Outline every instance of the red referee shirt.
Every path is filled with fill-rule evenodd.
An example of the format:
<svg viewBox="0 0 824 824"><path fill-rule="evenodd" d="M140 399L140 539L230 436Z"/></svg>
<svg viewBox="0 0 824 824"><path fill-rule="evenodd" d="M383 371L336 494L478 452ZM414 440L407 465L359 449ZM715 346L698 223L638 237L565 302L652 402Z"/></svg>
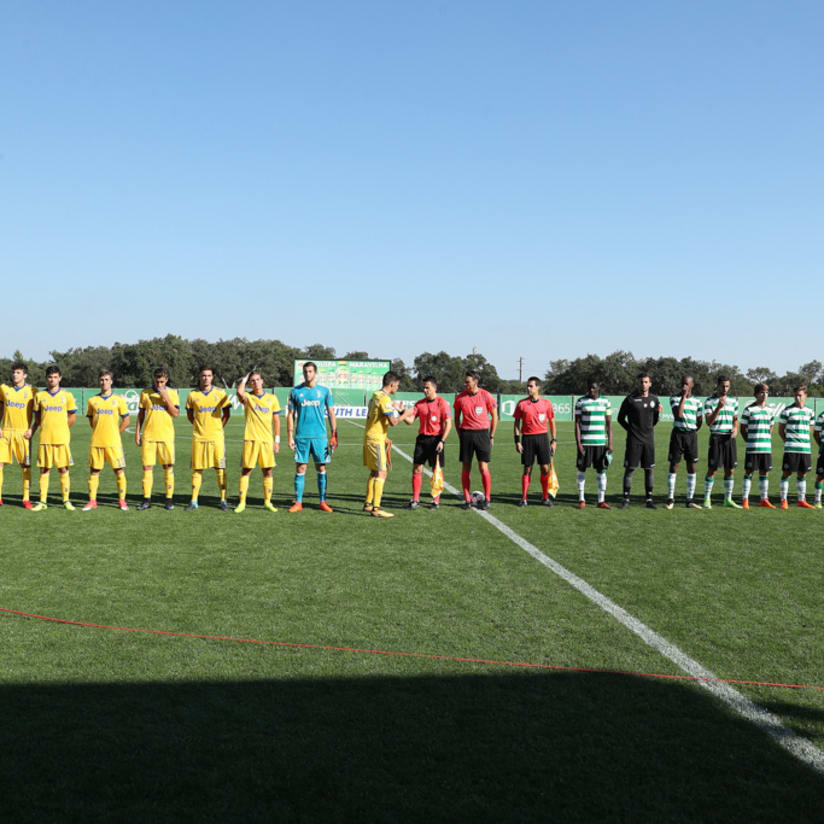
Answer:
<svg viewBox="0 0 824 824"><path fill-rule="evenodd" d="M489 415L497 408L497 403L493 397L488 391L479 388L477 392L473 395L465 391L456 396L454 403L456 425L461 429L474 430L490 429Z"/></svg>
<svg viewBox="0 0 824 824"><path fill-rule="evenodd" d="M514 410L513 417L522 421L521 431L522 435L530 435L547 433L550 420L554 420L554 411L552 403L548 399L540 398L535 401L528 397L519 401Z"/></svg>
<svg viewBox="0 0 824 824"><path fill-rule="evenodd" d="M420 422L419 435L443 435L446 420L452 416L448 403L441 396L436 396L433 400L423 399L416 402L414 406L414 417L419 418Z"/></svg>

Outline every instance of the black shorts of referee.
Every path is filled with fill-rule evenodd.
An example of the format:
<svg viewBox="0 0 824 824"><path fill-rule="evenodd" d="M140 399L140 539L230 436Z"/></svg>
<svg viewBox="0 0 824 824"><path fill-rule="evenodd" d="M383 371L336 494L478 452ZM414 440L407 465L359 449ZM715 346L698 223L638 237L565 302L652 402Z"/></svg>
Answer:
<svg viewBox="0 0 824 824"><path fill-rule="evenodd" d="M491 441L489 429L475 430L461 428L458 430L459 440L459 459L461 463L470 463L475 456L479 462L489 463L491 459Z"/></svg>
<svg viewBox="0 0 824 824"><path fill-rule="evenodd" d="M441 468L445 466L445 447L440 453L436 450L442 439L440 435L423 435L419 434L416 439L414 449L413 460L413 464L418 465L422 465L428 463L431 468L435 467L437 457L439 456Z"/></svg>
<svg viewBox="0 0 824 824"><path fill-rule="evenodd" d="M654 440L643 440L636 438L631 434L628 434L626 444L624 466L627 469L636 469L639 465L644 469L652 469L655 465L655 445Z"/></svg>
<svg viewBox="0 0 824 824"><path fill-rule="evenodd" d="M735 469L738 464L736 439L729 433L711 433L709 441L708 456L708 469L712 471L717 470L720 466L729 471Z"/></svg>
<svg viewBox="0 0 824 824"><path fill-rule="evenodd" d="M540 433L536 434L526 434L522 436L522 444L521 463L526 467L531 467L536 460L540 466L548 466L552 457L551 447L549 437L547 433Z"/></svg>
<svg viewBox="0 0 824 824"><path fill-rule="evenodd" d="M672 464L679 464L683 456L689 465L698 462L698 440L697 431L691 431L681 430L673 428L670 438L668 460Z"/></svg>

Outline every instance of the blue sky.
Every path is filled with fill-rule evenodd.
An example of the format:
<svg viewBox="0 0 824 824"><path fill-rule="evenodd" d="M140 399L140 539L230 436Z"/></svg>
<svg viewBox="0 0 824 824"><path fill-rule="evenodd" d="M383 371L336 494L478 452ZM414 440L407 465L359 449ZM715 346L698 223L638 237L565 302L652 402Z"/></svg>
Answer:
<svg viewBox="0 0 824 824"><path fill-rule="evenodd" d="M278 338L295 346L315 342L408 361L424 349L462 355L476 347L509 378L523 355L526 373L543 374L550 360L625 349L641 355L691 356L784 371L821 355L817 330L824 220L823 5L817 2L430 2L109 2L4 2L0 46L0 269L6 301L24 310L2 312L0 354L45 358L49 350L158 336Z"/></svg>

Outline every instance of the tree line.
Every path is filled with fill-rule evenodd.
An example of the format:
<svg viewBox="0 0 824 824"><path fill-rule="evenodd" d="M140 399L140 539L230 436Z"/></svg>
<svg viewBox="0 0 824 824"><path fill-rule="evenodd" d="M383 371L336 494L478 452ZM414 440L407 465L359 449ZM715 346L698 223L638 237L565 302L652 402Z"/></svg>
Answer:
<svg viewBox="0 0 824 824"><path fill-rule="evenodd" d="M196 386L198 366L207 362L215 368L217 383L231 385L252 368L262 371L267 386L292 386L294 359L333 360L364 360L370 357L366 351L352 351L337 355L335 348L318 343L303 347L290 346L278 340L236 338L209 342L203 339L190 340L171 334L162 337L108 346L93 346L50 352L51 361L39 362L25 358L19 350L10 358L0 358L0 371L4 380L14 360L27 363L31 384L45 386L45 368L52 362L60 368L64 386L96 387L100 370L112 370L115 386L150 386L153 370L158 366L166 366L173 386ZM719 373L730 377L732 393L748 397L755 382L766 381L774 395L790 395L795 384L807 383L810 395L824 395L824 364L814 360L780 377L766 366L742 371L737 366L685 358L635 358L632 353L619 350L604 357L590 354L573 360L551 360L542 382L545 394L584 394L591 380L598 381L604 394L625 394L633 389L639 372L648 372L653 379L653 391L660 395L678 392L683 374L694 376L696 394L711 395ZM478 371L481 385L490 391L511 394L527 393L525 381L501 379L492 363L475 351L462 357L443 352L426 352L417 355L409 366L399 359L391 360L391 368L401 376L400 391L422 391L424 377L434 376L441 392L460 392L466 371Z"/></svg>

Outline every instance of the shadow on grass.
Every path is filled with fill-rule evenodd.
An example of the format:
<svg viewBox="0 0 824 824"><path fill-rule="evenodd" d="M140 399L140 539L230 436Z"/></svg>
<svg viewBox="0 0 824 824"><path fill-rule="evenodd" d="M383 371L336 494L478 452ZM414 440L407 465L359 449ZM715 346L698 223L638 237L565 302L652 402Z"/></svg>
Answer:
<svg viewBox="0 0 824 824"><path fill-rule="evenodd" d="M517 673L489 675L223 682L63 685L0 686L2 820L130 820L411 821L684 820L774 820L819 821L824 804L824 778L796 761L749 724L732 716L696 687L625 676Z"/></svg>

